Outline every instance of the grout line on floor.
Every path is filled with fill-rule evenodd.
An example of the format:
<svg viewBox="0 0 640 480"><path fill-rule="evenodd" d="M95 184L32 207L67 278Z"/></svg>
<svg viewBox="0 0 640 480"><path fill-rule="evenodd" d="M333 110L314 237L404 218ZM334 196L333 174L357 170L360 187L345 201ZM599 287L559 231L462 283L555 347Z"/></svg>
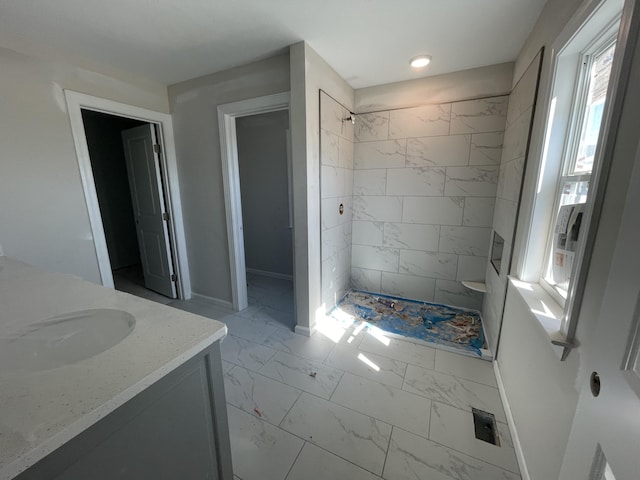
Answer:
<svg viewBox="0 0 640 480"><path fill-rule="evenodd" d="M299 451L291 465L286 474L284 478L286 480L289 476L290 473L297 461L300 456L301 453L307 443L308 442L304 441Z"/></svg>

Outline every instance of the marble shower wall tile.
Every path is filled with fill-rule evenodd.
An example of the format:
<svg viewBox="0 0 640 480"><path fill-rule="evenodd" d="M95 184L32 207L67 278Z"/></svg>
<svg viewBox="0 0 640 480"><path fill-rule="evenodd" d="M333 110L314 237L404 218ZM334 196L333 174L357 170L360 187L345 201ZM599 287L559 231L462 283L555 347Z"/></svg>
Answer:
<svg viewBox="0 0 640 480"><path fill-rule="evenodd" d="M402 213L402 223L415 223L437 225L460 225L462 221L463 212L465 201L463 197L405 197Z"/></svg>
<svg viewBox="0 0 640 480"><path fill-rule="evenodd" d="M354 136L356 142L364 142L388 139L389 123L389 112L381 112L379 113L373 113L357 114L355 122L355 131Z"/></svg>
<svg viewBox="0 0 640 480"><path fill-rule="evenodd" d="M322 298L327 304L328 309L332 307L334 299L342 296L350 286L351 248L351 223L353 215L353 183L354 127L350 121L343 121L349 114L349 110L322 92L320 98L320 175L322 270ZM342 203L343 213L339 214L339 208Z"/></svg>
<svg viewBox="0 0 640 480"><path fill-rule="evenodd" d="M384 224L383 222L355 221L352 224L352 244L375 246L383 246ZM388 246L395 246L393 245L385 245Z"/></svg>
<svg viewBox="0 0 640 480"><path fill-rule="evenodd" d="M352 245L352 266L360 268L390 272L397 272L400 256L399 250L390 248L359 245Z"/></svg>
<svg viewBox="0 0 640 480"><path fill-rule="evenodd" d="M354 289L367 291L376 293L381 291L381 277L382 273L381 271L371 270L353 267L351 269L351 278L352 286Z"/></svg>
<svg viewBox="0 0 640 480"><path fill-rule="evenodd" d="M450 196L466 196L495 197L496 193L499 171L499 166L483 166L481 167L447 167L446 172L445 195Z"/></svg>
<svg viewBox="0 0 640 480"><path fill-rule="evenodd" d="M458 102L452 103L451 112L451 127L450 134L476 133L504 131L505 127L509 96L506 96Z"/></svg>
<svg viewBox="0 0 640 480"><path fill-rule="evenodd" d="M389 122L389 139L449 135L449 127L451 115L451 104L442 104L440 105L432 105L410 108L399 109L390 111Z"/></svg>
<svg viewBox="0 0 640 480"><path fill-rule="evenodd" d="M472 135L453 135L451 136L443 136L416 138L409 138L407 141L407 167L454 166L461 166L468 165L470 160L470 148ZM497 164L499 164L499 152Z"/></svg>
<svg viewBox="0 0 640 480"><path fill-rule="evenodd" d="M418 168L389 169L387 174L386 195L436 196L443 195L445 183L445 170L442 168L427 168Z"/></svg>
<svg viewBox="0 0 640 480"><path fill-rule="evenodd" d="M533 107L529 107L524 113L515 119L513 124L509 126L505 132L503 151L501 163L504 163L517 158L525 156L529 137L529 132L531 124L531 117L533 113Z"/></svg>
<svg viewBox="0 0 640 480"><path fill-rule="evenodd" d="M514 202L518 202L521 189L524 165L524 157L520 157L509 161L500 167L500 177L499 181L502 187L498 192L497 197L505 199Z"/></svg>
<svg viewBox="0 0 640 480"><path fill-rule="evenodd" d="M353 200L353 220L366 220L388 222L398 222L402 220L402 205L403 201L402 197L396 196L355 196Z"/></svg>
<svg viewBox="0 0 640 480"><path fill-rule="evenodd" d="M388 169L363 169L354 171L353 188L353 194L360 196L382 196L386 194L387 173Z"/></svg>
<svg viewBox="0 0 640 480"><path fill-rule="evenodd" d="M480 310L482 306L482 294L464 287L460 282L447 280L436 280L435 298L435 302L445 304L478 310Z"/></svg>
<svg viewBox="0 0 640 480"><path fill-rule="evenodd" d="M399 261L399 273L405 273L413 275L422 276L433 278L455 280L456 276L458 256L453 254L406 250L401 250Z"/></svg>
<svg viewBox="0 0 640 480"><path fill-rule="evenodd" d="M488 256L489 240L491 232L490 228L465 227L449 226L442 226L440 233L439 251L449 253L454 253L460 255Z"/></svg>
<svg viewBox="0 0 640 480"><path fill-rule="evenodd" d="M460 281L465 280L484 282L486 277L485 274L488 263L488 257L479 256L459 255L458 260L458 267L456 276L456 280Z"/></svg>
<svg viewBox="0 0 640 480"><path fill-rule="evenodd" d="M320 129L320 161L321 165L340 166L339 157L339 136L325 129Z"/></svg>
<svg viewBox="0 0 640 480"><path fill-rule="evenodd" d="M352 288L361 289L428 301L446 299L455 305L480 307L482 295L468 292L458 282L463 278L481 280L485 269L490 231L492 225L504 138L504 128L507 114L508 96L400 109L357 116L354 150L352 256L351 261ZM329 215L324 222L330 226L332 219Z"/></svg>
<svg viewBox="0 0 640 480"><path fill-rule="evenodd" d="M495 206L495 197L465 197L464 210L462 222L463 226L484 227L491 227L493 223L494 210Z"/></svg>
<svg viewBox="0 0 640 480"><path fill-rule="evenodd" d="M398 168L404 168L406 160L406 140L403 139L399 140L393 140L377 141L358 143L354 144L354 169Z"/></svg>
<svg viewBox="0 0 640 480"><path fill-rule="evenodd" d="M491 133L485 133L473 134L471 137L471 144L469 161L469 165L500 165L502 153L504 137L504 132L493 132Z"/></svg>
<svg viewBox="0 0 640 480"><path fill-rule="evenodd" d="M382 287L380 293L412 299L424 301L434 301L435 284L436 280L432 278L427 278L419 276L398 273L382 272Z"/></svg>
<svg viewBox="0 0 640 480"><path fill-rule="evenodd" d="M385 223L382 244L387 247L392 247L413 250L438 251L439 238L441 225L430 225L399 223Z"/></svg>

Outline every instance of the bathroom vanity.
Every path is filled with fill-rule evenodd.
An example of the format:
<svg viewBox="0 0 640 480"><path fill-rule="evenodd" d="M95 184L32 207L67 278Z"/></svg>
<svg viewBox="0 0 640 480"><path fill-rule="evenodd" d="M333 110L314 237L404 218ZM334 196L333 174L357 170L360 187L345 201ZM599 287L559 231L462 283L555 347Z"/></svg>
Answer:
<svg viewBox="0 0 640 480"><path fill-rule="evenodd" d="M219 345L227 331L224 324L92 284L71 276L45 272L6 257L0 257L0 479L65 479L163 479L192 478L229 480L233 478Z"/></svg>

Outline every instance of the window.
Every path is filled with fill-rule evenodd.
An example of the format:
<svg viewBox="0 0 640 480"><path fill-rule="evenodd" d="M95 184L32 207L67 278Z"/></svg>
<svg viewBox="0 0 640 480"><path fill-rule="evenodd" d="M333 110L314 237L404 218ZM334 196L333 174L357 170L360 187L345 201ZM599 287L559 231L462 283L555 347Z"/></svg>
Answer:
<svg viewBox="0 0 640 480"><path fill-rule="evenodd" d="M615 49L615 41L610 35L602 35L593 42L588 50L577 55L580 65L579 71L573 82L573 100L567 124L556 194L545 258L546 265L543 266L541 284L563 305L568 292L579 242L584 236L582 222L588 197L591 178L603 115L607 91Z"/></svg>

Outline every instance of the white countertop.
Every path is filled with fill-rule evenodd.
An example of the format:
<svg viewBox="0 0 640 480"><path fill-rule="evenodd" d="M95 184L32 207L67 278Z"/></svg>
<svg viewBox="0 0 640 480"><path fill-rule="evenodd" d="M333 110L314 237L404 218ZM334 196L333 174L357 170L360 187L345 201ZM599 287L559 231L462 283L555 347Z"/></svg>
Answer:
<svg viewBox="0 0 640 480"><path fill-rule="evenodd" d="M135 328L124 340L104 352L76 363L48 370L32 372L8 372L0 370L0 479L11 479L80 433L213 343L225 337L227 330L223 323L195 315L96 285L71 276L44 272L6 257L0 257L0 336L8 336L23 329L26 325L78 310L101 308L116 309L130 313L136 320Z"/></svg>

